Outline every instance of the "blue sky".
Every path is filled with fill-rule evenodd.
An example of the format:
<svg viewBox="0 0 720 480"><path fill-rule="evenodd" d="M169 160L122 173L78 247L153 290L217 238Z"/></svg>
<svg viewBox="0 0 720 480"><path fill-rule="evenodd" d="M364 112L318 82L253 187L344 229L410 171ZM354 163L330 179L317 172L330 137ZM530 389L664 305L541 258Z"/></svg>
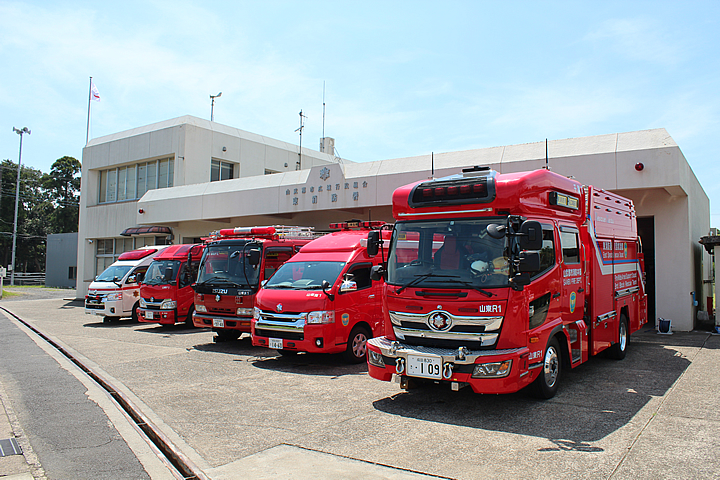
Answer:
<svg viewBox="0 0 720 480"><path fill-rule="evenodd" d="M350 2L290 1L10 2L0 0L0 158L17 161L18 137L11 128L28 126L33 133L23 139L23 163L48 172L53 161L67 154L81 159L86 133L88 83L91 75L102 99L92 104L91 138L188 114L209 119L211 94L222 93L213 110L216 122L297 144L300 109L306 114L303 145L316 149L323 130L323 82L326 102L325 134L335 138L338 155L359 162L486 147L665 127L680 147L711 200L712 226L720 226L720 167L716 148L720 123L720 2L496 2L474 1Z"/></svg>

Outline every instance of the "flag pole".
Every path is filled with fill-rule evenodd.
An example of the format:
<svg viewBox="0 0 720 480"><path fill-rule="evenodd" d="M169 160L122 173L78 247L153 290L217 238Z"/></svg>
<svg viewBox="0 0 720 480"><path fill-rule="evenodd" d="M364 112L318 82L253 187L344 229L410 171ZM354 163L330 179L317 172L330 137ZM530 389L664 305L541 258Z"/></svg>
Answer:
<svg viewBox="0 0 720 480"><path fill-rule="evenodd" d="M89 91L88 98L88 109L87 118L86 139L86 147L89 141L89 128L90 110L90 106L92 91L92 77L90 77Z"/></svg>

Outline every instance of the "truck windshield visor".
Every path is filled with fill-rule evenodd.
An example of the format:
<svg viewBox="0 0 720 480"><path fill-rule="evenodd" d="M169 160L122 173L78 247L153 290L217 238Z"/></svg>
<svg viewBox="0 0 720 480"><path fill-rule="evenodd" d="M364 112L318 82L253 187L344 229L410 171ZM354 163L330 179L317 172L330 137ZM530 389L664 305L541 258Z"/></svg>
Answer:
<svg viewBox="0 0 720 480"><path fill-rule="evenodd" d="M437 221L407 222L400 222L396 224L392 240L389 258L387 283L406 287L452 289L464 288L483 289L508 286L509 268L505 239L493 239L487 233L487 226L491 223L503 222L496 218L488 219L461 219Z"/></svg>
<svg viewBox="0 0 720 480"><path fill-rule="evenodd" d="M97 277L95 281L104 282L112 282L116 276L120 281L129 272L132 266L110 266Z"/></svg>
<svg viewBox="0 0 720 480"><path fill-rule="evenodd" d="M250 265L250 251L257 248L262 252L262 245L254 242L248 242L240 243L213 245L207 247L199 268L197 284L208 284L229 285L241 288L250 288L257 285L261 265Z"/></svg>
<svg viewBox="0 0 720 480"><path fill-rule="evenodd" d="M181 262L177 260L164 260L160 261L153 261L146 272L143 283L150 285L161 285L174 284L181 265ZM172 269L172 273L169 278L165 276L168 269Z"/></svg>
<svg viewBox="0 0 720 480"><path fill-rule="evenodd" d="M309 290L318 289L322 289L322 284L323 280L327 280L331 286L335 283L339 275L345 266L345 262L318 261L312 261L308 262L288 262L282 265L275 273L267 283L264 288Z"/></svg>

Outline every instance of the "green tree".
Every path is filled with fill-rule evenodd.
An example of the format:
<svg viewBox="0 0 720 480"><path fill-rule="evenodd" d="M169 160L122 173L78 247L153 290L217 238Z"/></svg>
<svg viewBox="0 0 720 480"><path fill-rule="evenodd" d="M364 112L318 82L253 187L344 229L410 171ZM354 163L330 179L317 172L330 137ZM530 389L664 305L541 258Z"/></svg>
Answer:
<svg viewBox="0 0 720 480"><path fill-rule="evenodd" d="M79 209L79 200L81 181L79 174L81 170L81 163L73 157L65 156L55 161L51 167L51 172L42 176L42 184L52 200L54 208L49 217L51 229L50 233L69 233L78 231Z"/></svg>

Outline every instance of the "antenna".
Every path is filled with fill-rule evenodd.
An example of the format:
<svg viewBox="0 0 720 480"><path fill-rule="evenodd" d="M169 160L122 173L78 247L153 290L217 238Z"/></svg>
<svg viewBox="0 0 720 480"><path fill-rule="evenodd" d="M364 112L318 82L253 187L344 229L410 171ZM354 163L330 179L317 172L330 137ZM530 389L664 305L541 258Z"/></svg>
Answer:
<svg viewBox="0 0 720 480"><path fill-rule="evenodd" d="M300 119L300 127L294 131L297 132L299 131L300 142L299 147L299 157L296 166L296 170L300 170L301 168L302 152L302 135L304 127L304 123L303 119L307 117L303 114L302 109L299 113Z"/></svg>
<svg viewBox="0 0 720 480"><path fill-rule="evenodd" d="M325 106L326 108L325 99L325 80L323 83L323 110L322 129L322 137L324 140L325 136Z"/></svg>
<svg viewBox="0 0 720 480"><path fill-rule="evenodd" d="M431 152L431 178L434 178L434 152Z"/></svg>
<svg viewBox="0 0 720 480"><path fill-rule="evenodd" d="M549 167L548 150L548 140L546 137L546 154L545 161L546 159L545 169L549 171Z"/></svg>

